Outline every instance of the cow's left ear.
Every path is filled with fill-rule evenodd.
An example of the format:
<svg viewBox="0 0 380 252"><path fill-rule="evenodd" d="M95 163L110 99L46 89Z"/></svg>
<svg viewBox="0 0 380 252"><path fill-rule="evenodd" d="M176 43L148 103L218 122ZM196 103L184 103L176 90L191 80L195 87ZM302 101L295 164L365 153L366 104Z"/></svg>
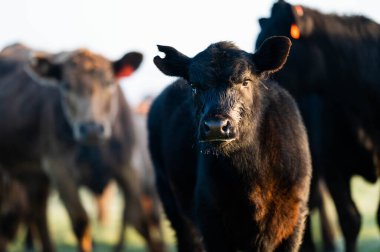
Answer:
<svg viewBox="0 0 380 252"><path fill-rule="evenodd" d="M260 28L263 29L267 23L268 22L268 18L259 18L258 23L259 21Z"/></svg>
<svg viewBox="0 0 380 252"><path fill-rule="evenodd" d="M114 62L113 63L113 67L114 73L116 78L122 78L130 76L140 65L143 59L143 55L141 53L137 52L131 52L126 54L125 54L122 58Z"/></svg>
<svg viewBox="0 0 380 252"><path fill-rule="evenodd" d="M56 86L61 79L62 75L62 65L56 62L53 55L41 52L33 52L29 57L28 63L26 67L26 71L32 79L33 78L38 83L42 85L52 86Z"/></svg>
<svg viewBox="0 0 380 252"><path fill-rule="evenodd" d="M263 42L259 48L252 56L254 64L255 70L258 74L265 73L272 73L276 72L282 68L286 61L290 50L291 44L290 39L284 36L274 36L267 39Z"/></svg>

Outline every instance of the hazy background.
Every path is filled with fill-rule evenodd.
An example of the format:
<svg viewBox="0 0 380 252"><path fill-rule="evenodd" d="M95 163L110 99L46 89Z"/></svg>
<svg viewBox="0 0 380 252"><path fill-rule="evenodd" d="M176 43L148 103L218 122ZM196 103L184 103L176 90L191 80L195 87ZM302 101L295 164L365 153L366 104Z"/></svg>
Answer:
<svg viewBox="0 0 380 252"><path fill-rule="evenodd" d="M136 74L129 78L122 81L123 88L130 102L134 105L143 97L148 94L155 95L173 80L163 75L153 64L152 59L157 53L156 44L171 45L189 56L193 56L198 52L206 48L209 44L223 40L233 41L244 50L252 51L255 40L259 31L258 18L264 16L269 16L271 6L275 1L253 0L249 1L237 0L231 1L221 0L217 1L197 0L188 1L172 0L71 0L58 1L50 0L0 0L0 48L15 42L21 42L35 48L54 52L74 49L80 47L86 47L111 59L119 59L126 51L136 50L142 52L145 57L142 65ZM301 4L317 8L324 12L334 12L342 14L364 14L380 23L380 2L373 0L322 0L314 1L300 0L296 1L290 0L291 4Z"/></svg>

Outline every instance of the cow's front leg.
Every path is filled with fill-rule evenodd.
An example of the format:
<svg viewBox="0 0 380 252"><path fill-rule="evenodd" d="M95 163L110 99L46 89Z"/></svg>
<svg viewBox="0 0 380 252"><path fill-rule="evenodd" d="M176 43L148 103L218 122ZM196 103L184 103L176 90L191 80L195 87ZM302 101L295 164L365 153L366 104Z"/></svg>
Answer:
<svg viewBox="0 0 380 252"><path fill-rule="evenodd" d="M137 175L131 166L127 165L125 166L119 167L113 171L115 172L114 176L120 189L121 189L123 196L124 206L122 214L122 220L120 233L118 242L115 248L115 251L121 251L125 244L125 230L127 225L131 224L136 227L136 224L138 224L142 213L142 209L139 201L140 191L138 185Z"/></svg>
<svg viewBox="0 0 380 252"><path fill-rule="evenodd" d="M89 223L89 219L85 210L80 200L78 185L74 160L74 155L59 155L61 156L46 157L43 161L44 167L48 172L57 189L61 199L69 215L73 230L78 241L79 251L84 252L88 252L92 251L92 241Z"/></svg>

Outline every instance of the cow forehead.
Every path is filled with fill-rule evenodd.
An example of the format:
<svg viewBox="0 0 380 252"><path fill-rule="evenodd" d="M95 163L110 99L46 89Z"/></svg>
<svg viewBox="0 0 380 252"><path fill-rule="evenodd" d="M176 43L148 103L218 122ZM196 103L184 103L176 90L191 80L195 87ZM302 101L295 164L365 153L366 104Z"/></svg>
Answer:
<svg viewBox="0 0 380 252"><path fill-rule="evenodd" d="M71 53L67 60L66 64L65 65L77 70L78 71L89 72L93 72L110 71L111 69L111 62L104 57L98 54L96 54L86 49L80 49Z"/></svg>
<svg viewBox="0 0 380 252"><path fill-rule="evenodd" d="M225 47L222 43L222 45L216 43L194 57L189 68L189 73L190 81L199 83L208 82L224 82L239 81L248 72L252 72L252 68L253 64L251 59L250 54L238 49L237 47Z"/></svg>
<svg viewBox="0 0 380 252"><path fill-rule="evenodd" d="M72 52L63 65L63 69L65 77L73 84L82 84L82 85L86 82L92 82L92 85L96 83L100 83L109 81L113 79L112 63L101 55L95 54L88 50L83 49Z"/></svg>

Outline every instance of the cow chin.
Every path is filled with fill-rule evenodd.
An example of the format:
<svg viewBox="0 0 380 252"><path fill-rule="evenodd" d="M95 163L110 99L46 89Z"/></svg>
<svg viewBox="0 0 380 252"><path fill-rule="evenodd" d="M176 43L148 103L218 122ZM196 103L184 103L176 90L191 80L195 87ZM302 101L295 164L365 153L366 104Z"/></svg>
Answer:
<svg viewBox="0 0 380 252"><path fill-rule="evenodd" d="M224 140L219 140L217 139L209 141L199 140L199 148L201 153L205 155L213 155L217 156L222 155L227 155L232 152L235 148L235 142L237 141L237 137L232 139Z"/></svg>
<svg viewBox="0 0 380 252"><path fill-rule="evenodd" d="M107 139L101 136L97 136L93 135L91 136L85 136L87 137L82 136L78 138L76 138L77 141L85 145L98 145L103 143L103 142Z"/></svg>

